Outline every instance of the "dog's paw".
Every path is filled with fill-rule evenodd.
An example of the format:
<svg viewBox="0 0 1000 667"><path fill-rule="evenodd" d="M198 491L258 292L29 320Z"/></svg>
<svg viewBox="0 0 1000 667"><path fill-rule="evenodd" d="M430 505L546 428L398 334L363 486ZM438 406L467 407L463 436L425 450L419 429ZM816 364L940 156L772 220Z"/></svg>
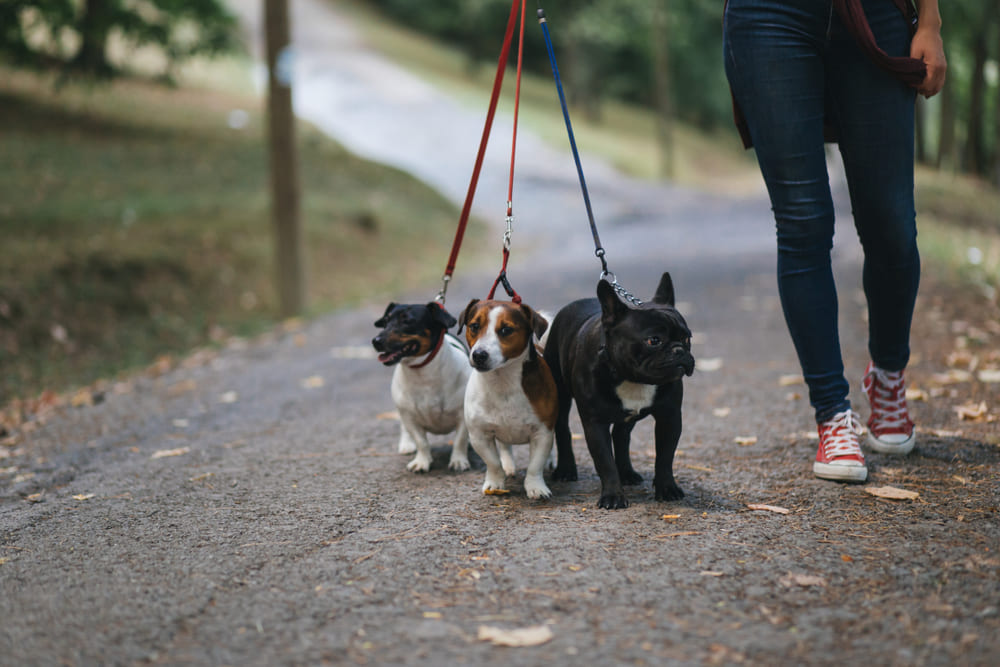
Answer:
<svg viewBox="0 0 1000 667"><path fill-rule="evenodd" d="M428 472L431 464L431 457L423 455L418 452L417 456L407 464L407 469L414 472Z"/></svg>
<svg viewBox="0 0 1000 667"><path fill-rule="evenodd" d="M526 477L524 484L526 494L529 499L546 499L552 496L552 492L542 479L533 479Z"/></svg>
<svg viewBox="0 0 1000 667"><path fill-rule="evenodd" d="M398 445L398 454L411 454L417 451L417 448L415 444L410 438L401 439Z"/></svg>
<svg viewBox="0 0 1000 667"><path fill-rule="evenodd" d="M557 465L553 471L551 477L552 481L578 481L578 476L577 469L574 463L572 466L566 465L561 466Z"/></svg>
<svg viewBox="0 0 1000 667"><path fill-rule="evenodd" d="M621 509L629 507L629 502L623 493L610 493L608 494L603 494L599 500L598 507L605 509Z"/></svg>
<svg viewBox="0 0 1000 667"><path fill-rule="evenodd" d="M459 457L453 456L450 461L448 466L450 470L458 472L466 471L470 469L470 463L467 457Z"/></svg>
<svg viewBox="0 0 1000 667"><path fill-rule="evenodd" d="M665 484L654 483L655 501L673 501L682 499L685 495L681 488L673 481Z"/></svg>
<svg viewBox="0 0 1000 667"><path fill-rule="evenodd" d="M501 449L499 453L502 468L506 477L512 477L516 475L517 469L516 464L509 449Z"/></svg>

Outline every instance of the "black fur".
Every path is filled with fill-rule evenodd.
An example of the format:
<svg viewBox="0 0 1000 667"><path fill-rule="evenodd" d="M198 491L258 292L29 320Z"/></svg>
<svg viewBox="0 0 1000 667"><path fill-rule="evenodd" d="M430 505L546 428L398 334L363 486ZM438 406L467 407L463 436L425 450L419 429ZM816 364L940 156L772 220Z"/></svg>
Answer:
<svg viewBox="0 0 1000 667"><path fill-rule="evenodd" d="M433 343L458 321L436 302L430 302L426 304L403 304L389 303L382 317L373 324L383 329L372 341L373 348L380 353L379 359L385 366L392 366L406 357L419 353L420 345L415 338L425 338Z"/></svg>

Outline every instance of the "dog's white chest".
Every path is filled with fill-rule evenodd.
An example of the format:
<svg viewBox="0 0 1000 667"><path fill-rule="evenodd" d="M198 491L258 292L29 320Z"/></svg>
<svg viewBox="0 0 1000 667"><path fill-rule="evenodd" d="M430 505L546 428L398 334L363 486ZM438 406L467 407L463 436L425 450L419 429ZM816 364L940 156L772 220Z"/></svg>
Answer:
<svg viewBox="0 0 1000 667"><path fill-rule="evenodd" d="M473 374L470 378L465 399L465 417L470 429L494 437L507 444L519 444L529 442L534 434L545 427L534 412L531 404L520 385L518 373L502 372L507 369L486 374ZM508 376L501 380L500 376Z"/></svg>
<svg viewBox="0 0 1000 667"><path fill-rule="evenodd" d="M637 413L652 406L657 389L656 385L651 385L625 381L616 387L615 391L625 410L631 413Z"/></svg>

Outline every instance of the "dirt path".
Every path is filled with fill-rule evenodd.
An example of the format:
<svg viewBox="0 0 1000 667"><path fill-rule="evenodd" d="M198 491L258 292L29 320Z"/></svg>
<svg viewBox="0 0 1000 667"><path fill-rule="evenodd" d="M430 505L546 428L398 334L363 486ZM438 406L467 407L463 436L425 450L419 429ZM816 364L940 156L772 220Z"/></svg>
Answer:
<svg viewBox="0 0 1000 667"><path fill-rule="evenodd" d="M943 382L959 337L984 364L1000 333L989 328L991 311L960 312L931 285L920 304L912 381L930 400L913 402L922 430L916 451L904 460L871 454L871 483L857 487L812 478L813 429L802 385L785 384L798 368L776 303L770 214L764 197L737 200L630 181L596 164L588 176L613 271L640 297L649 296L661 271L670 270L695 338L699 371L686 383L685 428L675 472L688 497L678 503L653 502L651 423L641 423L633 439L634 462L648 482L631 491L632 507L612 513L595 508L599 483L582 442L578 444L581 481L554 484L551 501L527 501L518 478L509 497L481 496L482 470L448 473L445 440L439 441L430 474L412 475L394 450L398 424L390 417L389 374L370 357L368 342L384 303L371 303L265 339L198 356L119 385L93 407L53 409L0 446L0 664L390 665L765 664L993 665L1000 654L1000 488L996 423L961 421L952 407L983 399L996 415L997 385L974 381ZM324 74L316 90L332 96L354 81L353 103L325 99L330 131L349 144L351 108L368 99L365 116L407 109L407 124L385 142L400 149L393 163L404 164L410 149L400 138L426 133L435 150L423 153L421 174L451 196L467 177L483 111L462 109L416 81L407 89L425 97L427 108L414 116L411 97L394 105L387 76L405 76L351 39L347 21L312 1L298 0L299 66ZM593 291L598 274L569 158L526 138L511 277L526 301L547 311ZM866 358L856 242L847 222L837 236L843 351L855 386ZM548 628L552 640L529 648L496 647L476 637L482 626ZM462 267L448 298L453 311L488 289L495 267ZM503 199L503 176L484 176L480 211ZM870 488L888 485L919 493L915 500L889 501L869 494ZM432 297L438 286L413 285L412 298ZM788 511L751 510L757 503ZM306 74L296 88L309 93Z"/></svg>

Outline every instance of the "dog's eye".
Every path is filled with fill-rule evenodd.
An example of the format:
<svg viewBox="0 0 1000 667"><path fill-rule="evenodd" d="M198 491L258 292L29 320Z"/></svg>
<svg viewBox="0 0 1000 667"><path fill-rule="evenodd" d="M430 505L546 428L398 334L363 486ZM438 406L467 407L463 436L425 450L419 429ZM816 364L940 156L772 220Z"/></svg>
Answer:
<svg viewBox="0 0 1000 667"><path fill-rule="evenodd" d="M649 336L645 341L646 345L652 347L656 347L660 346L662 342L659 336Z"/></svg>
<svg viewBox="0 0 1000 667"><path fill-rule="evenodd" d="M476 322L475 322L468 324L468 330L473 334L477 334L480 330L480 324Z"/></svg>
<svg viewBox="0 0 1000 667"><path fill-rule="evenodd" d="M498 334L501 337L506 337L514 333L514 328L507 325L504 325L499 329Z"/></svg>

